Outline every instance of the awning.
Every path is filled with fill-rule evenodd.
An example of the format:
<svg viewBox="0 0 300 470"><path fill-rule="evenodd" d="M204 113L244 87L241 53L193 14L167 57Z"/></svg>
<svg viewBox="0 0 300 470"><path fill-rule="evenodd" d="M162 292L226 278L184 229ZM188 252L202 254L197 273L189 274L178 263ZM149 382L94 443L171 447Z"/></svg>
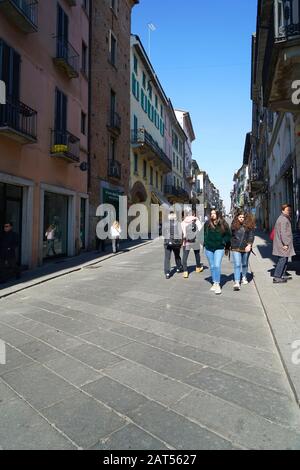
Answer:
<svg viewBox="0 0 300 470"><path fill-rule="evenodd" d="M152 191L151 194L151 201L155 201L152 203L158 204L161 206L162 206L167 209L168 209L172 206L171 205L167 199L162 195L157 193L154 191Z"/></svg>

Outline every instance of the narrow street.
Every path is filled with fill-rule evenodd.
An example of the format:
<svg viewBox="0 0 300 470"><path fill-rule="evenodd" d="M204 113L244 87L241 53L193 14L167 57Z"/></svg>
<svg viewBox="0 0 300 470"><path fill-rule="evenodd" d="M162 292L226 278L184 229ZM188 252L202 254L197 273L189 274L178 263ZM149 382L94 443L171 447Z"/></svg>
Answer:
<svg viewBox="0 0 300 470"><path fill-rule="evenodd" d="M209 270L199 275L192 270L189 280L176 273L168 282L162 274L163 250L159 240L130 252L118 255L95 265L15 294L0 301L0 336L7 346L7 365L0 365L0 449L151 449L300 449L300 413L276 348L260 299L253 281L238 294L232 291L231 266L227 259L224 263L225 283L222 296L218 297L209 291ZM195 262L191 253L190 264Z"/></svg>

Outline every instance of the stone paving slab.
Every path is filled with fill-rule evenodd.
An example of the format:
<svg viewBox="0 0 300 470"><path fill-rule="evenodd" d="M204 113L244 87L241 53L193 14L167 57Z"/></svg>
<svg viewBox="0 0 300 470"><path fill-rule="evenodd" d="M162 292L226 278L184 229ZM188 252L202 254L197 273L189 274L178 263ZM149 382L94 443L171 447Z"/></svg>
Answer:
<svg viewBox="0 0 300 470"><path fill-rule="evenodd" d="M129 412L148 402L147 398L133 390L108 377L103 377L82 387L85 392L101 402L108 405L113 409L125 415Z"/></svg>
<svg viewBox="0 0 300 470"><path fill-rule="evenodd" d="M153 402L140 407L129 415L134 422L153 434L171 446L178 450L209 450L213 449L218 450L231 450L235 448L233 444L223 438L175 413Z"/></svg>
<svg viewBox="0 0 300 470"><path fill-rule="evenodd" d="M122 418L115 413L94 400L77 391L70 399L66 399L55 405L43 410L43 415L45 415L50 422L54 424L73 440L76 444L83 448L88 448L94 446L100 439L109 435L113 432L121 428L126 424L126 420Z"/></svg>
<svg viewBox="0 0 300 470"><path fill-rule="evenodd" d="M38 410L40 410L57 402L63 399L74 392L74 388L65 381L38 364L34 364L5 373L1 378L14 389L17 393L23 397L34 407Z"/></svg>
<svg viewBox="0 0 300 470"><path fill-rule="evenodd" d="M19 399L15 399L0 405L0 445L3 450L69 450L77 448L69 440L57 431L39 415L28 405L23 401Z"/></svg>
<svg viewBox="0 0 300 470"><path fill-rule="evenodd" d="M148 450L166 450L170 449L159 440L155 438L148 433L136 426L132 424L128 424L128 425L117 431L107 438L100 441L88 450L141 450L139 449Z"/></svg>

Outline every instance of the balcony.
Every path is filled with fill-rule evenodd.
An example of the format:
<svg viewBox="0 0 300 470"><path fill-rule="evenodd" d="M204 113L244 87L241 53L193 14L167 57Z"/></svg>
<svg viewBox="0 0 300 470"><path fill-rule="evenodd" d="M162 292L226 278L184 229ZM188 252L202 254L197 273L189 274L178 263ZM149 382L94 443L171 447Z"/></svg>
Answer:
<svg viewBox="0 0 300 470"><path fill-rule="evenodd" d="M69 131L53 130L51 132L51 144L50 153L51 157L54 157L65 160L70 163L76 163L80 161L80 139L68 132Z"/></svg>
<svg viewBox="0 0 300 470"><path fill-rule="evenodd" d="M258 168L256 169L252 169L250 172L249 179L251 186L251 190L255 192L255 191L259 191L264 189L265 183L266 178L264 170L262 168Z"/></svg>
<svg viewBox="0 0 300 470"><path fill-rule="evenodd" d="M188 202L189 200L189 195L184 189L170 185L166 185L164 188L164 192L167 197L171 199L175 202Z"/></svg>
<svg viewBox="0 0 300 470"><path fill-rule="evenodd" d="M64 72L70 79L79 77L79 55L68 41L64 38L56 37L56 54L53 60L56 66Z"/></svg>
<svg viewBox="0 0 300 470"><path fill-rule="evenodd" d="M107 126L109 130L115 134L119 135L121 131L121 118L119 114L115 112L112 112L111 114L110 112L108 124Z"/></svg>
<svg viewBox="0 0 300 470"><path fill-rule="evenodd" d="M298 7L298 0L274 0L274 10L271 16L268 28L268 34L264 58L264 62L262 74L264 106L280 111L291 112L298 110L299 106L292 103L292 95L293 91L291 87L292 81L299 80L300 72L300 19Z"/></svg>
<svg viewBox="0 0 300 470"><path fill-rule="evenodd" d="M0 105L0 135L4 135L22 144L33 143L37 141L37 132L36 128L37 120L37 112L18 100L7 96L6 105Z"/></svg>
<svg viewBox="0 0 300 470"><path fill-rule="evenodd" d="M137 130L132 131L131 142L133 148L137 151L143 156L146 156L149 160L153 160L158 166L160 166L162 171L166 174L172 171L172 162L163 151L148 132L144 129Z"/></svg>
<svg viewBox="0 0 300 470"><path fill-rule="evenodd" d="M35 33L38 29L38 0L0 0L0 9L8 19L18 27L22 32L27 33Z"/></svg>
<svg viewBox="0 0 300 470"><path fill-rule="evenodd" d="M121 179L121 163L113 159L110 159L108 163L108 177L110 178Z"/></svg>

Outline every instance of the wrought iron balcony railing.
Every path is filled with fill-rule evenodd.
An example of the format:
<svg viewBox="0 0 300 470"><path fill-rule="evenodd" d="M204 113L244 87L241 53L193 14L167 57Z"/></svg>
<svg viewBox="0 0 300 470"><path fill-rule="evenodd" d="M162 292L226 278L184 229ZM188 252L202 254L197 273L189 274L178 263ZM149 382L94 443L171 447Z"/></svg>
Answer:
<svg viewBox="0 0 300 470"><path fill-rule="evenodd" d="M80 158L80 139L67 131L57 130L51 130L51 148L50 150L51 156L61 158L71 162L79 162Z"/></svg>
<svg viewBox="0 0 300 470"><path fill-rule="evenodd" d="M175 196L181 198L187 199L189 198L189 194L183 188L172 186L174 185L166 185L164 188L164 190L165 194Z"/></svg>
<svg viewBox="0 0 300 470"><path fill-rule="evenodd" d="M121 163L113 159L110 159L108 163L108 176L112 178L121 179Z"/></svg>
<svg viewBox="0 0 300 470"><path fill-rule="evenodd" d="M38 28L38 0L0 0L0 10L25 33L29 33L36 32Z"/></svg>
<svg viewBox="0 0 300 470"><path fill-rule="evenodd" d="M56 37L56 53L54 59L54 63L59 67L67 74L69 78L77 78L79 75L79 54L75 50L71 44L65 38L61 37Z"/></svg>
<svg viewBox="0 0 300 470"><path fill-rule="evenodd" d="M5 105L0 105L0 132L22 141L22 143L36 141L37 137L37 112L17 99L8 96Z"/></svg>
<svg viewBox="0 0 300 470"><path fill-rule="evenodd" d="M158 158L171 172L172 168L172 163L171 161L164 152L154 140L152 136L144 129L134 130L132 132L131 141L132 145L137 147L142 146L147 146Z"/></svg>

